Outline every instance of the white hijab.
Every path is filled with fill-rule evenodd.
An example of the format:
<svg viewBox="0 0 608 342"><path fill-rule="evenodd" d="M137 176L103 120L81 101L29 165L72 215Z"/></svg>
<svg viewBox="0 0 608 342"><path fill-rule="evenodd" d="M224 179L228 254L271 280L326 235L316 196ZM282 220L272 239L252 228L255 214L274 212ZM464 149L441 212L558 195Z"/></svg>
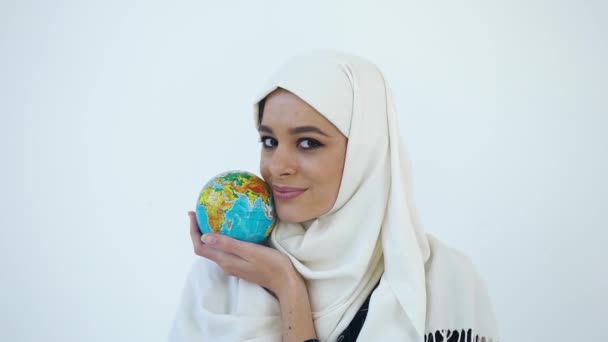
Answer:
<svg viewBox="0 0 608 342"><path fill-rule="evenodd" d="M336 202L330 211L312 222L307 228L301 224L278 223L270 238L270 245L288 255L307 283L317 335L321 341L334 341L349 324L365 300L379 282L371 297L367 316L358 341L441 341L457 333L457 341L485 337L487 342L498 341L494 314L484 286L470 262L462 255L424 233L414 202L409 161L399 135L399 127L391 92L380 71L371 63L355 56L331 52L320 52L297 56L280 69L257 100L254 108L256 124L258 120L258 102L279 87L290 91L312 106L348 137L348 142L342 181ZM170 336L169 341L281 341L281 326L279 306L275 298L257 285L226 275L212 262L199 257L195 262L186 284Z"/></svg>

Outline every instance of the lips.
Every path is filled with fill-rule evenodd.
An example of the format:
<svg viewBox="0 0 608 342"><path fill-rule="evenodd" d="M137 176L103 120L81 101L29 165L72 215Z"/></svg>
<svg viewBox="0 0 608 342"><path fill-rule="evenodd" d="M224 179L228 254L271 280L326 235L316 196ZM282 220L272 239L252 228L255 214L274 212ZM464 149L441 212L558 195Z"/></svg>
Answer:
<svg viewBox="0 0 608 342"><path fill-rule="evenodd" d="M303 188L285 187L274 185L272 187L274 198L278 200L289 200L294 198L298 196L306 191L307 190Z"/></svg>

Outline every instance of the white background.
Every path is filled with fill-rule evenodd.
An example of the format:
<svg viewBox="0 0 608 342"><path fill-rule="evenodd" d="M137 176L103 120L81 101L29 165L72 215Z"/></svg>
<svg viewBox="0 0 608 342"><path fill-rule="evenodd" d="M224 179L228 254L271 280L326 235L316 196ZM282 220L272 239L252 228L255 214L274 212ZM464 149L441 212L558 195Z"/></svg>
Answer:
<svg viewBox="0 0 608 342"><path fill-rule="evenodd" d="M211 176L228 169L246 169L257 172L259 146L251 114L251 101L275 68L297 52L327 48L349 51L374 61L386 74L396 98L403 134L413 161L418 204L427 230L470 256L485 279L495 305L504 341L608 341L607 253L608 139L608 3L604 1L365 1L275 1L14 1L0 0L0 278L0 341L165 341L192 255L186 212L193 209L200 188Z"/></svg>

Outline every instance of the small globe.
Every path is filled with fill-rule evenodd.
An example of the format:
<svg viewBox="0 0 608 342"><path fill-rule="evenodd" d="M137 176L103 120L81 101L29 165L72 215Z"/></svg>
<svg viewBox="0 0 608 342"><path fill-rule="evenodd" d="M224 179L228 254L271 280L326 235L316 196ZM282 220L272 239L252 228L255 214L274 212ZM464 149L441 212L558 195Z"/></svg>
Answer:
<svg viewBox="0 0 608 342"><path fill-rule="evenodd" d="M268 238L276 221L272 192L262 179L251 173L244 171L228 171L213 178L205 184L198 198L196 210L199 228L202 233L220 233L242 241L257 243L262 243Z"/></svg>

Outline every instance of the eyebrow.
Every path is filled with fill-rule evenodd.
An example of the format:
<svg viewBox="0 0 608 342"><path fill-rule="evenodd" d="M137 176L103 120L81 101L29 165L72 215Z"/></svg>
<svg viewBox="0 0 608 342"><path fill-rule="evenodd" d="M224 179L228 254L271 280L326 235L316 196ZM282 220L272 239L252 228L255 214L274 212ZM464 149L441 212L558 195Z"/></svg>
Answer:
<svg viewBox="0 0 608 342"><path fill-rule="evenodd" d="M298 126L300 127L289 128L289 133L293 135L305 133L317 133L324 136L328 137L330 136L318 128L314 126ZM263 132L267 133L274 134L273 130L268 126L262 125L260 125L258 129L259 132Z"/></svg>

